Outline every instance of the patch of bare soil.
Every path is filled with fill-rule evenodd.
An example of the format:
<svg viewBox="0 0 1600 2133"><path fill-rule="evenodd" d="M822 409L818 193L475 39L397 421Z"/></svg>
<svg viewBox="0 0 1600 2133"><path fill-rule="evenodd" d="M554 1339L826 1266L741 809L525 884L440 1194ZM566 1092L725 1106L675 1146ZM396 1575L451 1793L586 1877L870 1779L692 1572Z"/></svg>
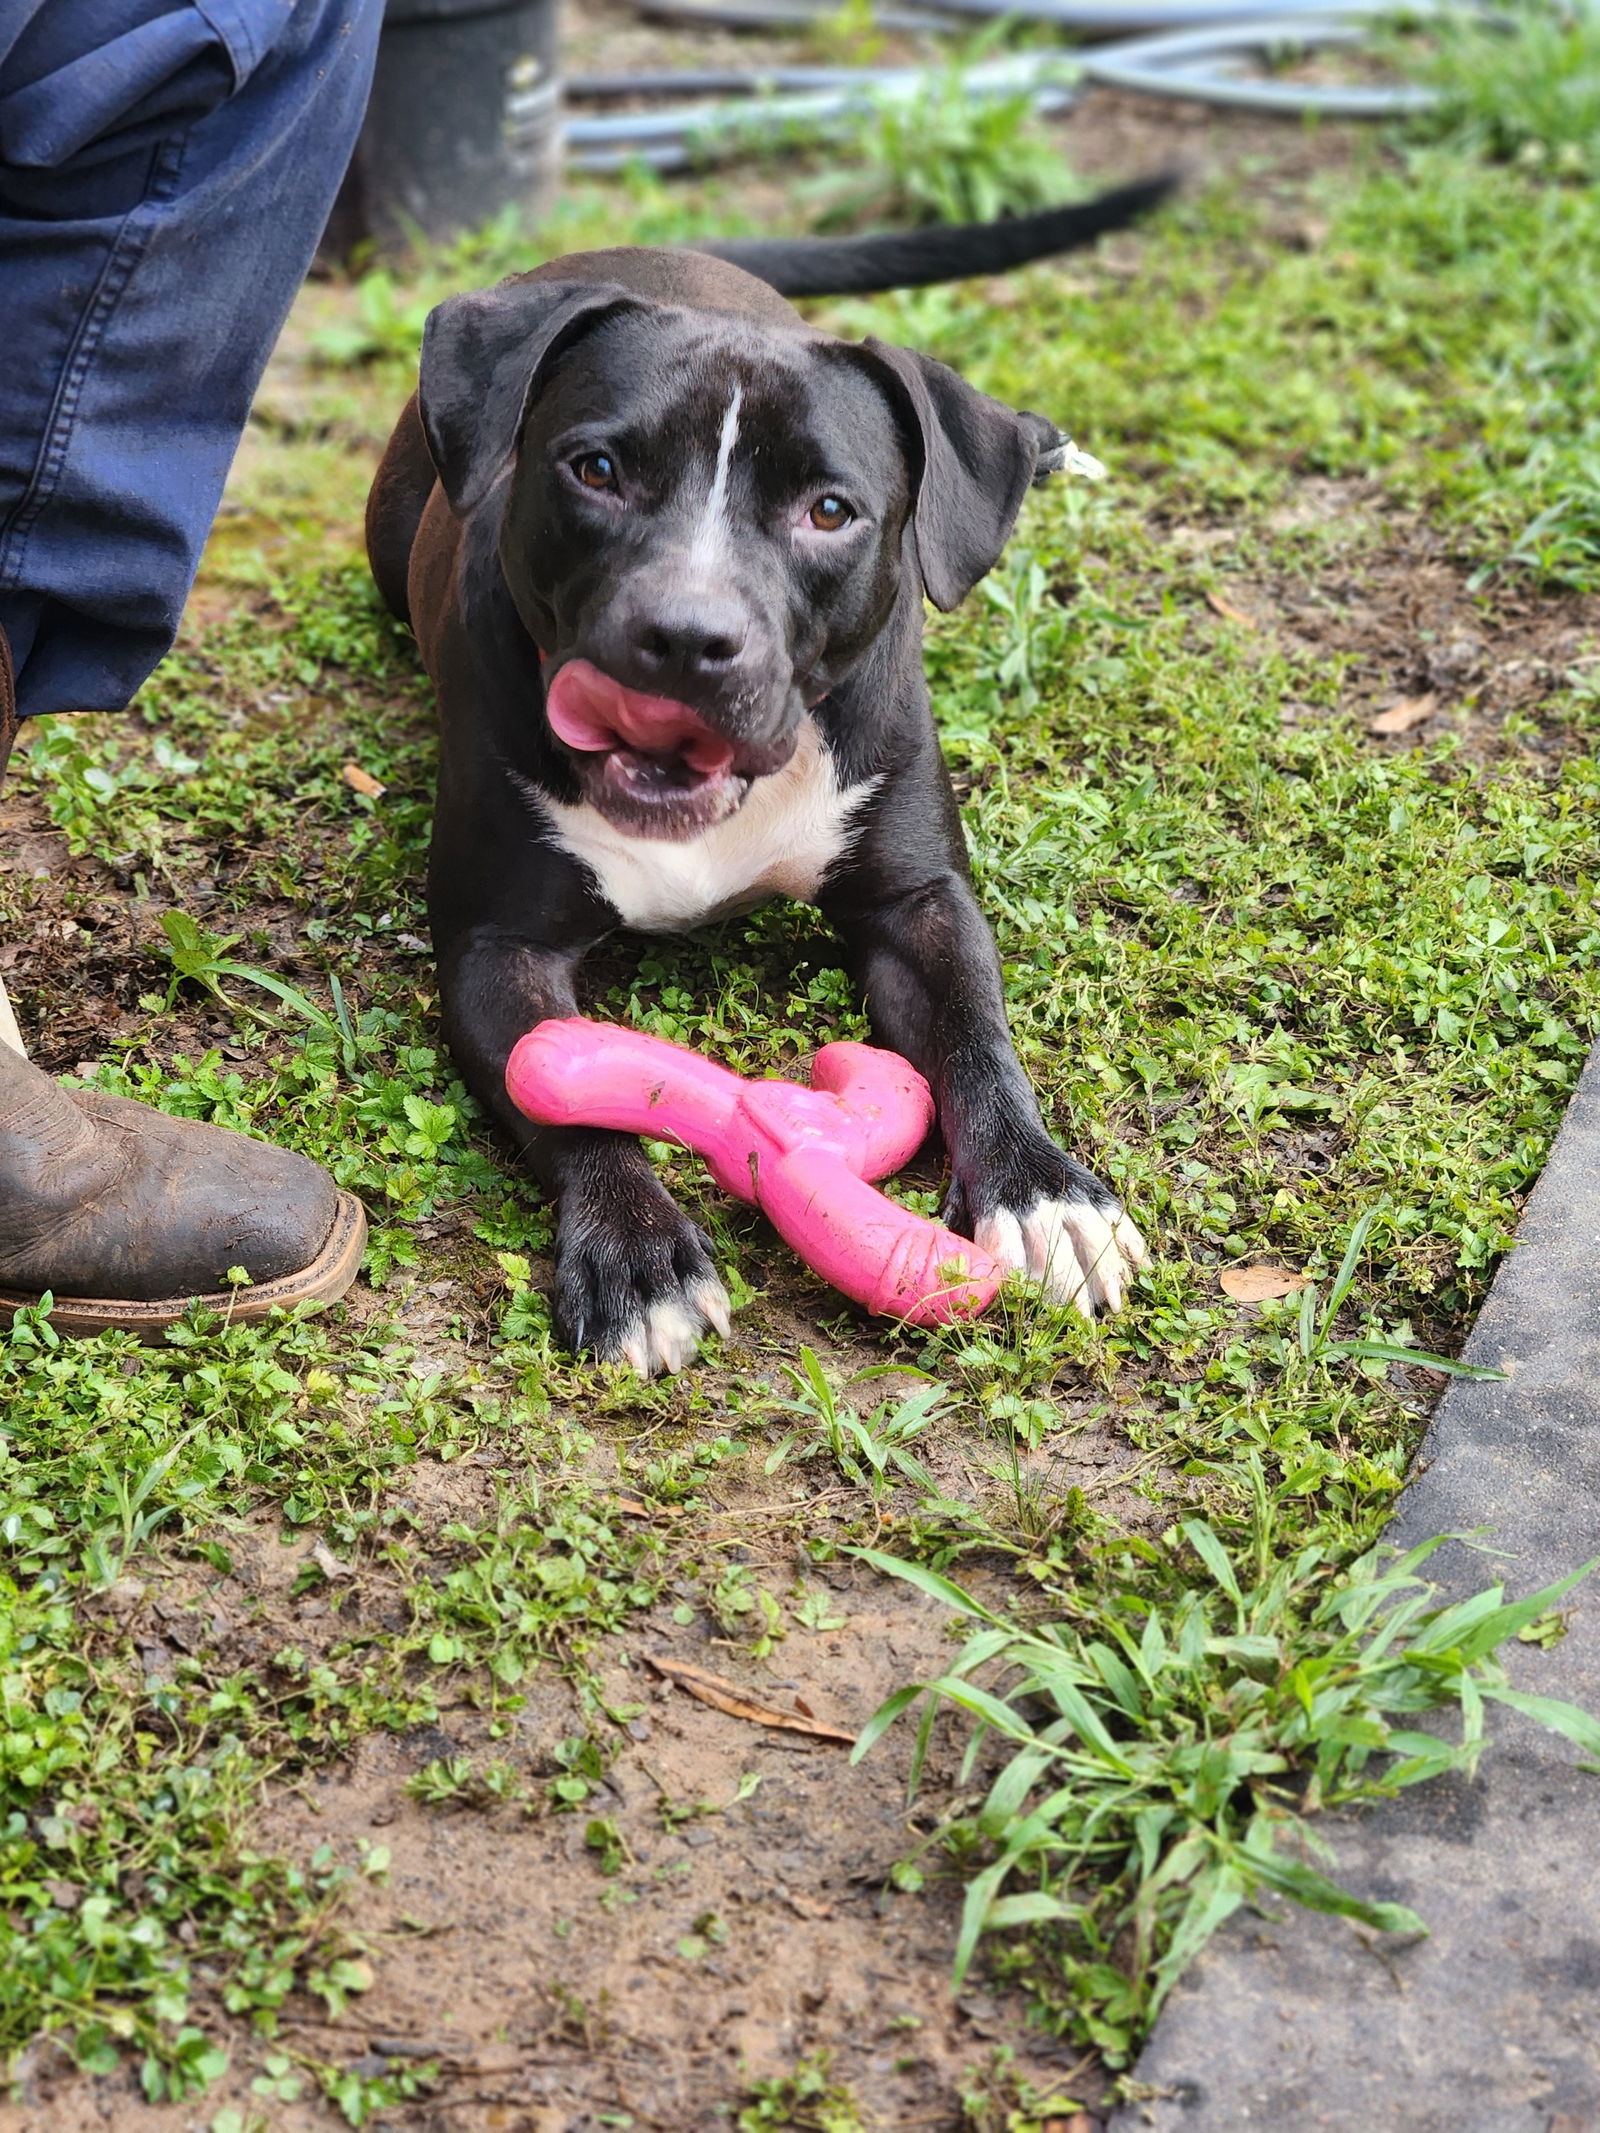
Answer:
<svg viewBox="0 0 1600 2133"><path fill-rule="evenodd" d="M238 1023L199 1003L154 1015L137 1005L141 997L161 993L170 971L159 955L161 913L171 899L163 888L119 876L93 856L71 854L66 838L52 825L43 794L13 774L0 793L0 972L36 1062L60 1075L109 1057L112 1039L141 1037L141 1055L168 1063L217 1047L229 1063L255 1056L236 1043ZM230 927L266 933L273 969L292 980L309 981L316 973L300 956L302 916L288 905L258 904L228 914ZM183 908L204 922L222 893L208 872L208 855L193 854L193 866L175 867ZM13 772L26 758L29 732L24 728Z"/></svg>
<svg viewBox="0 0 1600 2133"><path fill-rule="evenodd" d="M925 1893L898 1893L889 1874L956 1791L958 1751L942 1720L915 1810L905 1803L909 1731L896 1732L855 1768L844 1745L748 1722L696 1701L651 1664L682 1662L732 1682L762 1704L853 1733L894 1686L939 1672L951 1651L941 1609L844 1562L822 1570L796 1553L794 1531L825 1516L826 1498L733 1506L710 1541L779 1583L801 1571L823 1600L814 1631L796 1630L760 1665L670 1596L632 1625L603 1670L602 1701L626 1722L626 1746L591 1797L573 1812L550 1811L544 1785L561 1771L556 1744L584 1728L578 1701L552 1669L532 1677L523 1708L497 1731L473 1703L444 1701L437 1724L361 1740L349 1762L275 1788L259 1819L260 1846L302 1860L323 1845L348 1862L380 1842L392 1855L384 1883L364 1881L348 1915L372 1956L376 1983L334 2024L306 1997L289 2003L279 2044L368 2074L432 2061L440 2071L431 2095L381 2113L377 2123L424 2133L581 2133L616 2125L691 2133L736 2107L752 2079L789 2073L802 2055L825 2053L876 2125L957 2127L957 2083L1004 2044L1037 2083L1092 2098L1104 2083L1052 2040L1027 2032L1019 2000L975 1982L953 1996L948 1979L960 1890L935 1876ZM217 1669L265 1665L288 1644L312 1659L367 1628L394 1628L404 1587L377 1564L297 1598L292 1590L311 1550L285 1547L265 1522L228 1537L234 1567L226 1578L175 1567L115 1589L113 1619L157 1678L186 1653ZM230 2101L247 2116L262 2107L250 2084L270 2043L234 2033L233 2071L203 2106L145 2107L132 2070L94 2081L75 2074L50 2044L24 2055L18 2103L0 2111L3 2133L191 2133ZM534 1805L421 1806L404 1786L423 1767L454 1755L509 1764ZM425 1528L489 1511L494 1455L407 1474L405 1500ZM341 2121L318 2098L272 2101L265 2120L278 2133L319 2133Z"/></svg>
<svg viewBox="0 0 1600 2133"><path fill-rule="evenodd" d="M1343 662L1339 713L1360 718L1374 747L1394 752L1454 734L1466 759L1487 765L1508 757L1551 770L1573 741L1556 700L1573 679L1600 663L1600 596L1540 591L1520 576L1481 583L1450 554L1446 536L1413 519L1384 513L1377 494L1358 482L1302 480L1268 522L1272 531L1295 532L1312 526L1349 528L1349 546L1314 569L1230 572L1229 555L1239 535L1230 527L1176 526L1163 530L1176 555L1203 557L1220 573L1210 599L1209 627L1235 629L1264 649ZM1295 723L1328 715L1312 705L1289 703L1284 718Z"/></svg>
<svg viewBox="0 0 1600 2133"><path fill-rule="evenodd" d="M148 1019L134 1005L154 977L147 956L153 925L147 927L132 897L122 894L107 870L89 858L74 859L50 820L42 799L12 778L0 796L0 972L38 1062L55 1073L69 1072L80 1062L99 1058L112 1038L134 1034Z"/></svg>
<svg viewBox="0 0 1600 2133"><path fill-rule="evenodd" d="M1343 168L1357 155L1374 151L1372 130L1354 125L1326 125L1314 129L1297 121L1223 110L1198 102L1149 98L1110 88L1090 87L1071 110L1053 123L1071 168L1081 176L1108 183L1147 170L1174 168L1192 185L1228 176L1247 178L1254 193L1283 203L1287 216L1283 241L1299 243L1303 227L1301 204L1306 181L1321 171Z"/></svg>
<svg viewBox="0 0 1600 2133"><path fill-rule="evenodd" d="M1019 2011L977 1990L952 2001L947 1982L957 1896L952 1888L928 1898L895 1894L888 1873L915 1841L904 1804L906 1740L852 1769L845 1748L746 1724L695 1701L648 1669L656 1654L743 1679L756 1695L855 1728L897 1682L939 1666L945 1650L937 1610L846 1574L835 1584L839 1630L791 1642L769 1672L675 1625L666 1607L644 1625L608 1695L646 1707L601 1792L577 1815L524 1820L514 1808L492 1819L418 1810L398 1790L416 1762L446 1751L442 1740L370 1741L313 1816L294 1798L279 1802L271 1835L293 1851L382 1825L394 1857L389 1890L367 1896L355 1923L378 1935L417 1934L404 1963L388 1962L360 2010L368 2035L441 2056L451 2069L438 2099L415 2123L464 2130L511 2124L579 2129L621 2110L642 2127L700 2127L753 2077L788 2073L800 2055L825 2048L860 2099L885 2125L954 2123L950 2092L959 2073L1003 2038L1045 2079L1054 2068L1046 2041L1024 2036ZM551 1772L547 1749L573 1721L550 1712L521 1724L512 1750ZM612 1821L624 1862L610 1879L585 1841L589 1813ZM669 1832L662 1808L700 1802L721 1809ZM925 1805L949 1797L953 1769L945 1753ZM464 1713L453 1739L469 1748L475 1723ZM340 2051L348 2038L317 2036L318 2047Z"/></svg>

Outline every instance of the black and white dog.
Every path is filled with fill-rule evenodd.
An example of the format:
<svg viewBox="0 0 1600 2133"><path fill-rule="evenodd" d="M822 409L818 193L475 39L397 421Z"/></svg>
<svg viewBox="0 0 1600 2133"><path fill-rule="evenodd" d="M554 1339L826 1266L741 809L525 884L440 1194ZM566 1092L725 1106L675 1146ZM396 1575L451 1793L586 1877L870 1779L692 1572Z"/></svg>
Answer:
<svg viewBox="0 0 1600 2133"><path fill-rule="evenodd" d="M611 930L680 931L778 894L815 901L840 934L880 1041L910 1059L931 1082L952 1171L946 1220L1065 1303L1114 1309L1146 1248L1112 1193L1051 1140L1009 1040L997 954L972 890L957 806L940 756L921 660L923 597L951 610L997 562L1027 491L1062 454L1055 424L988 399L930 358L873 340L854 345L810 328L781 296L912 284L1016 264L1132 220L1167 189L1162 180L1006 224L831 244L728 244L711 253L625 249L570 256L437 308L424 335L419 388L391 439L368 505L369 556L384 598L414 628L440 703L442 753L428 892L448 1036L468 1084L510 1132L559 1206L556 1321L562 1339L648 1373L682 1368L708 1327L727 1331L728 1303L698 1231L664 1191L635 1140L604 1130L531 1128L506 1099L503 1073L514 1041L541 1019L575 1014L578 963Z"/></svg>

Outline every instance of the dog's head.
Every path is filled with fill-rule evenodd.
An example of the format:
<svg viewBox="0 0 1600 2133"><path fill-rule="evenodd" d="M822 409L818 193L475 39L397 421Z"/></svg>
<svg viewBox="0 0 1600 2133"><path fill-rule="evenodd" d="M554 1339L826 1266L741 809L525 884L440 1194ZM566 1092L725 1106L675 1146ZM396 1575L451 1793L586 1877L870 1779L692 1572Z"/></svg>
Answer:
<svg viewBox="0 0 1600 2133"><path fill-rule="evenodd" d="M430 450L452 509L463 518L483 507L498 513L500 566L523 623L545 659L546 718L587 800L631 833L681 839L736 811L755 779L781 768L793 752L805 713L847 677L890 620L908 569L939 608L953 608L997 560L1040 462L1059 442L1054 424L993 402L931 359L871 340L858 345L782 324L660 303L612 285L525 279L447 301L431 315L424 340L419 401Z"/></svg>

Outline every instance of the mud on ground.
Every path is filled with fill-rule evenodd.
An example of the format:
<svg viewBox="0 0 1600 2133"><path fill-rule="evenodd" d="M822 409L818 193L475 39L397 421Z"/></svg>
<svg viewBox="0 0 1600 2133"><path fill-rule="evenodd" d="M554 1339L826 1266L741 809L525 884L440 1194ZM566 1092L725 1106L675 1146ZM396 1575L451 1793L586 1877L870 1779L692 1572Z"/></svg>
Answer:
<svg viewBox="0 0 1600 2133"><path fill-rule="evenodd" d="M381 2122L460 2133L557 2133L603 2126L686 2129L712 2125L753 2078L781 2075L820 2052L882 2126L953 2125L952 2094L1002 2044L1040 2084L1081 2095L1098 2087L1079 2056L1027 2032L1017 2006L977 1982L953 1997L947 1975L960 1893L900 1894L889 1875L954 1788L955 1751L939 1740L916 1814L905 1805L908 1735L852 1769L844 1746L750 1724L700 1704L651 1668L658 1657L737 1679L761 1700L851 1730L902 1680L938 1671L949 1650L940 1609L846 1564L806 1580L827 1599L815 1633L793 1633L768 1666L754 1666L701 1619L684 1627L667 1602L633 1624L603 1678L607 1704L633 1710L625 1749L579 1812L530 1814L521 1805L431 1808L406 1795L405 1780L444 1757L489 1756L511 1764L534 1790L562 1769L552 1751L583 1724L570 1693L553 1673L533 1680L525 1708L497 1738L471 1703L443 1709L438 1725L364 1738L350 1762L278 1791L260 1817L260 1847L304 1858L320 1846L384 1845L392 1858L383 1887L365 1884L347 1915L370 1954L376 1982L337 2024L297 1998L280 2032L283 2044L368 2071L430 2061L440 2075L433 2095ZM116 1600L149 1668L163 1670L179 1651L249 1665L290 1643L311 1655L394 1606L399 1592L366 1571L328 1598L289 1598L308 1555L264 1531L231 1538L234 1573L222 1581L160 1576ZM240 2076L196 2107L147 2108L130 2076L85 2083L47 2043L26 2057L20 2109L0 2110L7 2133L81 2133L126 2127L164 2133L206 2124L226 2099L259 2111L246 2079L264 2047L240 2053ZM820 1515L813 1503L730 1510L731 1556L782 1576L793 1569L793 1523ZM489 1506L492 1456L483 1465L412 1472L406 1490L433 1519ZM340 2122L322 2101L278 2098L266 2113L274 2133L308 2133ZM599 1859L589 1832L603 1816L614 1853Z"/></svg>

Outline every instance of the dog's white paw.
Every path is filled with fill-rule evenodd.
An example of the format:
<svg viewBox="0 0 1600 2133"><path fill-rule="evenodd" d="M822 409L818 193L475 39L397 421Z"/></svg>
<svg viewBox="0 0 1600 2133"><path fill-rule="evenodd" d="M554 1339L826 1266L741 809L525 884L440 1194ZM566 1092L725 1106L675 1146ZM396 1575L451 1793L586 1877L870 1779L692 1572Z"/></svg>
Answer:
<svg viewBox="0 0 1600 2133"><path fill-rule="evenodd" d="M977 1224L975 1242L1004 1266L1039 1284L1047 1301L1074 1306L1087 1318L1122 1307L1128 1280L1147 1256L1147 1247L1136 1225L1120 1210L1107 1213L1080 1199L1040 1197L1023 1211L998 1210Z"/></svg>
<svg viewBox="0 0 1600 2133"><path fill-rule="evenodd" d="M693 1359L708 1329L726 1337L730 1329L730 1303L720 1279L702 1277L688 1284L677 1296L658 1299L618 1329L607 1344L607 1359L628 1362L640 1375L648 1377L679 1372Z"/></svg>

